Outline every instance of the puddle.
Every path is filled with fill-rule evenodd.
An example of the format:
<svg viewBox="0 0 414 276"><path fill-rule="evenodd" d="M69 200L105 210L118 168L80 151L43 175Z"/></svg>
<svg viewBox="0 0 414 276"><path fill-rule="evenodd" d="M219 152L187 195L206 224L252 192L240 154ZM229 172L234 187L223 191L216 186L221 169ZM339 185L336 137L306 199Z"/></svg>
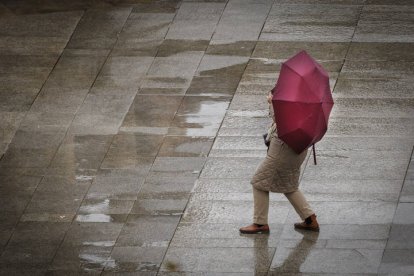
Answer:
<svg viewBox="0 0 414 276"><path fill-rule="evenodd" d="M110 204L110 200L109 199L105 199L102 201L97 203L85 205L80 208L81 211L83 212L92 213L108 211L109 209Z"/></svg>
<svg viewBox="0 0 414 276"><path fill-rule="evenodd" d="M90 214L86 215L78 215L77 214L76 221L83 222L112 222L113 220L113 219L111 215L101 214Z"/></svg>
<svg viewBox="0 0 414 276"><path fill-rule="evenodd" d="M83 242L83 245L90 246L108 247L111 247L115 245L115 241L100 241L96 242Z"/></svg>

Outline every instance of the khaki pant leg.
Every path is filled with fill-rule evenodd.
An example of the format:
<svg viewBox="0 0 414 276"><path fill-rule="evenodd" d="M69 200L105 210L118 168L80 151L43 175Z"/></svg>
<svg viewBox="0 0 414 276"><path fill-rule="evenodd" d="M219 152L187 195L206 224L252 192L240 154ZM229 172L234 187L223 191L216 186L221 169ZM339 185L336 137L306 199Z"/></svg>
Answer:
<svg viewBox="0 0 414 276"><path fill-rule="evenodd" d="M269 198L269 192L259 190L252 186L253 187L254 207L254 214L253 223L259 224L263 225L268 224Z"/></svg>
<svg viewBox="0 0 414 276"><path fill-rule="evenodd" d="M311 208L309 204L306 200L303 194L300 190L299 190L289 193L285 193L285 195L288 199L298 214L303 220L315 213L314 212Z"/></svg>

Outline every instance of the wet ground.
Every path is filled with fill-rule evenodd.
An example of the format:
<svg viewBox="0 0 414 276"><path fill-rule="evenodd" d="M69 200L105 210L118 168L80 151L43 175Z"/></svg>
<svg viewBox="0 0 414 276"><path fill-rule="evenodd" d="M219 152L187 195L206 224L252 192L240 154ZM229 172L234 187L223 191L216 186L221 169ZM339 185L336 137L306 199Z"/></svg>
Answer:
<svg viewBox="0 0 414 276"><path fill-rule="evenodd" d="M26 1L0 0L0 275L111 275L117 273L125 275L414 275L414 173L414 2L409 0L311 0L148 1L140 0L86 1ZM317 212L321 227L320 234L294 231L292 224L300 219L283 196L273 193L270 213L271 233L267 236L243 236L238 233L239 227L251 222L252 198L249 180L266 152L261 135L268 125L266 95L277 79L280 63L304 48L329 71L335 103L327 135L317 146L318 166L307 160L303 167L301 187Z"/></svg>

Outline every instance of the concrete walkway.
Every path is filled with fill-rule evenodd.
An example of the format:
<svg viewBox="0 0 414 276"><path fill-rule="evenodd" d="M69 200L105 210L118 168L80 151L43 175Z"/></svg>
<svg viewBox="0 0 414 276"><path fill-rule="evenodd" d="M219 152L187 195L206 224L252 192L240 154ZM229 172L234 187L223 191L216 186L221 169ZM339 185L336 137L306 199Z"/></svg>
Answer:
<svg viewBox="0 0 414 276"><path fill-rule="evenodd" d="M414 269L414 74L414 2L409 0L278 0L156 1L134 0L99 1L26 1L0 0L0 275L279 275L414 275ZM268 126L266 93L276 82L281 62L303 49L307 51L329 71L335 102L327 135L317 146L318 166L307 160L303 167L301 187L317 212L321 227L320 234L294 231L292 224L300 219L283 195L272 194L270 215L271 235L246 236L238 234L238 228L252 221L252 198L249 180L266 153L261 136Z"/></svg>

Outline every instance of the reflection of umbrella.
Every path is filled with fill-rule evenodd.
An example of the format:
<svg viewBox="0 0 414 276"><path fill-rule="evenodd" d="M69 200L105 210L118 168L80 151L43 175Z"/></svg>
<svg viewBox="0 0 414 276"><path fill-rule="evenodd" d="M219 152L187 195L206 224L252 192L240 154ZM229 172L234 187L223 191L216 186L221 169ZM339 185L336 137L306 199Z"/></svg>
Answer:
<svg viewBox="0 0 414 276"><path fill-rule="evenodd" d="M300 153L310 146L319 141L327 131L328 120L330 112L333 106L333 101L329 84L329 77L325 70L312 58L304 51L302 51L282 64L279 78L275 87L272 91L273 95L272 101L275 113L275 117L277 126L278 137L290 146L295 152Z"/></svg>

